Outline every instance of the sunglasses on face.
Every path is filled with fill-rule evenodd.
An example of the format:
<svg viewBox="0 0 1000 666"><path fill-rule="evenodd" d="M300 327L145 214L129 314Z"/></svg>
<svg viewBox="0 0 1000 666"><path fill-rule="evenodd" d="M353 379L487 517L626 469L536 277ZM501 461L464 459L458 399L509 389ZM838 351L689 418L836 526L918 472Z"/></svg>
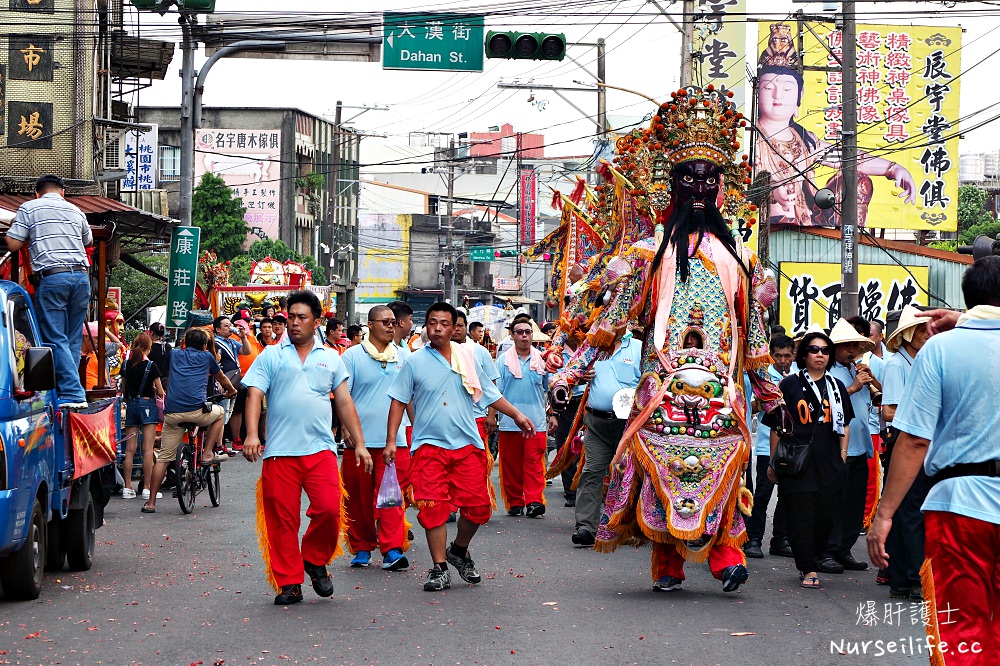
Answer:
<svg viewBox="0 0 1000 666"><path fill-rule="evenodd" d="M529 335L532 333L532 329L518 329L520 330L515 330L512 332L516 335Z"/></svg>
<svg viewBox="0 0 1000 666"><path fill-rule="evenodd" d="M381 323L384 327L390 327L395 326L397 320L393 319L383 319L379 320L369 320L369 324L377 322Z"/></svg>
<svg viewBox="0 0 1000 666"><path fill-rule="evenodd" d="M806 349L809 354L815 354L830 355L830 347L828 346L809 345Z"/></svg>

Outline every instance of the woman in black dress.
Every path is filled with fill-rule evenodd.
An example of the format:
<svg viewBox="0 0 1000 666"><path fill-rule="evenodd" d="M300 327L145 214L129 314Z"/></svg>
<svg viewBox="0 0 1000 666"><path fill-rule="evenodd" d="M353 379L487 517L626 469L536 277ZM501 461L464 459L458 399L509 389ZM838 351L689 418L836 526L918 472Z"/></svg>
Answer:
<svg viewBox="0 0 1000 666"><path fill-rule="evenodd" d="M846 457L849 438L848 425L855 416L846 388L841 381L829 375L827 371L833 364L833 343L827 335L819 331L808 331L797 347L796 364L800 371L785 378L779 383L793 431L787 438L809 446L808 460L803 471L797 474L778 474L773 467L768 469L768 478L779 486L779 491L788 505L788 533L796 565L800 572L801 587L817 590L821 585L816 573L816 559L826 543L836 518L837 500L846 477ZM771 434L771 462L775 461L780 425L773 422Z"/></svg>

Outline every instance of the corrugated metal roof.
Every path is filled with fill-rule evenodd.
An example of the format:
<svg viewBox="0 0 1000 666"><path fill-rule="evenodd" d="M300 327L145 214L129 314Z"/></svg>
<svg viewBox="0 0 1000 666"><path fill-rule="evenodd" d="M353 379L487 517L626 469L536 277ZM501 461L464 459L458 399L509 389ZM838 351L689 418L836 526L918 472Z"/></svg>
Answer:
<svg viewBox="0 0 1000 666"><path fill-rule="evenodd" d="M66 199L78 207L86 214L98 214L114 212L137 212L137 209L112 199L105 197L90 195L68 195ZM19 195L0 195L0 208L16 211L23 203L35 198L31 196Z"/></svg>

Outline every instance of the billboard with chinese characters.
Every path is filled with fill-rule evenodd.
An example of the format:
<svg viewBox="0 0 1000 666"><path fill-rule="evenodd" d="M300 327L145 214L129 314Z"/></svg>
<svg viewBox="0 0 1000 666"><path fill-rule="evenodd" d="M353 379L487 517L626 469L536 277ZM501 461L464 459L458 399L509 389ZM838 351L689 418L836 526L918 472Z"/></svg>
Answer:
<svg viewBox="0 0 1000 666"><path fill-rule="evenodd" d="M217 129L201 129L196 135L195 182L205 173L210 172L221 177L237 196L241 198L246 210L245 219L251 230L251 234L262 239L278 239L280 227L281 145L281 130Z"/></svg>
<svg viewBox="0 0 1000 666"><path fill-rule="evenodd" d="M961 70L961 28L857 24L858 223L866 227L953 231L957 228L959 81ZM823 187L833 190L841 201L840 141L843 123L841 59L843 48L841 32L830 23L811 23L802 27L803 53L799 53L795 23L760 23L758 37L757 133L754 159L756 171L771 173L771 188L766 210L772 223L805 226L839 226L839 206L824 211L815 206L814 193Z"/></svg>
<svg viewBox="0 0 1000 666"><path fill-rule="evenodd" d="M841 265L834 263L805 263L781 262L778 281L779 299L779 322L791 337L803 333L813 322L828 330L840 319ZM859 314L869 321L877 319L884 323L888 312L902 309L907 304L927 304L926 294L917 285L928 283L928 266L871 265L860 264L859 269Z"/></svg>
<svg viewBox="0 0 1000 666"><path fill-rule="evenodd" d="M698 0L694 23L696 39L695 67L700 67L701 76L695 76L694 80L725 88L733 92L733 101L742 112L745 103L744 82L746 78L745 69L747 0Z"/></svg>
<svg viewBox="0 0 1000 666"><path fill-rule="evenodd" d="M125 177L121 182L122 191L153 190L157 181L156 177L158 146L158 126L154 123L151 130L147 132L136 132L130 131L126 133L122 167L126 173Z"/></svg>
<svg viewBox="0 0 1000 666"><path fill-rule="evenodd" d="M534 244L538 236L536 227L538 223L537 204L537 177L535 171L531 168L522 168L519 175L519 232L520 244L524 246L530 246Z"/></svg>

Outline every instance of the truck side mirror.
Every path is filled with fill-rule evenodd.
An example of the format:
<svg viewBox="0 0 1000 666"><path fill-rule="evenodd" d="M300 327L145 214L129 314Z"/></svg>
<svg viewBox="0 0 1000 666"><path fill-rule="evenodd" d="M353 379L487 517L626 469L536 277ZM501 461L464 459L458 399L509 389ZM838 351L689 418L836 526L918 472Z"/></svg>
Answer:
<svg viewBox="0 0 1000 666"><path fill-rule="evenodd" d="M25 391L42 391L55 389L56 385L53 351L50 347L30 347L25 350L24 378L23 387Z"/></svg>

